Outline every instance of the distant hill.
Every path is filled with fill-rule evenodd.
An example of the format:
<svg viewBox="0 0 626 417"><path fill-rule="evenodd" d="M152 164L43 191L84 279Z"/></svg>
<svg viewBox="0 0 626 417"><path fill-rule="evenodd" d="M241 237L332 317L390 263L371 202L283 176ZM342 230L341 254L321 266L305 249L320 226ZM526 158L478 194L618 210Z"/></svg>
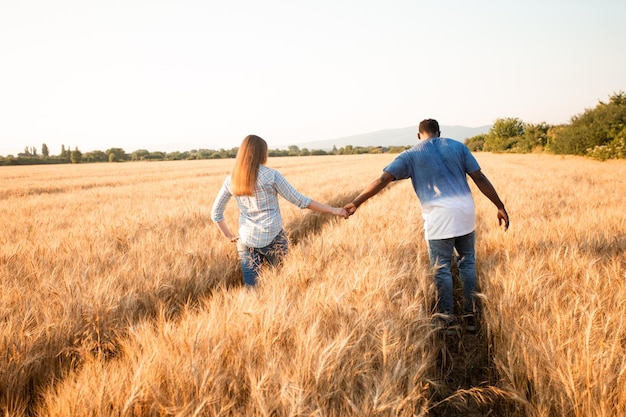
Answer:
<svg viewBox="0 0 626 417"><path fill-rule="evenodd" d="M335 146L338 148L348 145L368 147L366 146L384 146L382 147L414 145L417 141L417 125L404 128L389 129L337 138L331 139L291 144L301 148L329 150ZM488 133L491 128L491 125L476 127L454 126L440 126L441 130L441 136L463 141L468 138L481 134Z"/></svg>

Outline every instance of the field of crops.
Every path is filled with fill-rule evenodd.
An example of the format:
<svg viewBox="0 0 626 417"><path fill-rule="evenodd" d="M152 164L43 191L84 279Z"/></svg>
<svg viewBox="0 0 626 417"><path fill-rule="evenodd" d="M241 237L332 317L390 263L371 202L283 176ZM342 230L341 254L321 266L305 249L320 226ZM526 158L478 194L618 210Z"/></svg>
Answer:
<svg viewBox="0 0 626 417"><path fill-rule="evenodd" d="M484 309L480 331L476 336L461 332L445 337L433 329L431 309L435 291L428 265L419 204L408 181L396 182L365 204L348 221L297 208L282 200L281 209L292 249L281 270L265 270L256 289L243 288L235 245L224 239L208 217L214 197L234 160L114 163L0 168L0 413L9 416L482 416L623 416L626 409L626 162L539 155L502 155L479 153L476 158L504 201L512 221L508 232L498 228L495 207L473 187L477 210L477 265ZM395 154L270 158L268 166L278 169L302 193L330 205L349 203L394 158ZM238 211L233 200L226 213L231 229L236 230Z"/></svg>

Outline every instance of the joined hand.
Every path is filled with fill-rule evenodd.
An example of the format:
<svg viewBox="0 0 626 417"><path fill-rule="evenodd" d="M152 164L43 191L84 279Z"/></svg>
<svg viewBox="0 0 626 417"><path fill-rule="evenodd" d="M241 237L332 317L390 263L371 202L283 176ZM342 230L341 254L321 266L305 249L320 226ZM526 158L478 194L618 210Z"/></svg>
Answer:
<svg viewBox="0 0 626 417"><path fill-rule="evenodd" d="M344 209L348 214L350 216L354 214L356 212L357 208L355 204L351 202L344 206Z"/></svg>
<svg viewBox="0 0 626 417"><path fill-rule="evenodd" d="M348 212L345 208L337 208L338 212L335 214L342 217L345 219L346 219L349 217L349 213Z"/></svg>

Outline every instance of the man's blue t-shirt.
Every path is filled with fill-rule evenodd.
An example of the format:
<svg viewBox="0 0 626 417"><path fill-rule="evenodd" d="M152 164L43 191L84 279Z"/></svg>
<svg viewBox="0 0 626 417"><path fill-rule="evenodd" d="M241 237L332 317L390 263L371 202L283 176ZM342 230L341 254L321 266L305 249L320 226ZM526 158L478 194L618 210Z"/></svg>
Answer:
<svg viewBox="0 0 626 417"><path fill-rule="evenodd" d="M402 153L383 170L393 175L397 180L411 178L413 187L421 203L424 222L425 236L426 240L444 239L466 235L475 229L475 214L473 198L465 175L480 170L480 166L467 147L462 143L448 138L430 138L421 141L412 148Z"/></svg>

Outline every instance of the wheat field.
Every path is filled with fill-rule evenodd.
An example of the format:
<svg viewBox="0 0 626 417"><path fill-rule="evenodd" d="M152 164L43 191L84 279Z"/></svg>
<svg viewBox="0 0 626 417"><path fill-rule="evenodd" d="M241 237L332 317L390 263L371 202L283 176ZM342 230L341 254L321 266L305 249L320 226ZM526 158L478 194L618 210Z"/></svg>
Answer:
<svg viewBox="0 0 626 417"><path fill-rule="evenodd" d="M235 246L222 237L209 218L212 202L234 160L219 160L15 167L0 168L0 411L7 416L619 416L626 414L626 187L626 161L599 162L580 158L543 155L498 155L479 152L477 159L505 202L512 221L508 232L498 228L495 207L473 187L477 210L477 264L483 311L480 333L442 336L432 324L432 306L435 294L424 241L419 204L407 180L394 183L346 220L295 208L282 200L281 211L292 246L282 269L263 271L256 289L243 288ZM267 165L280 170L298 190L320 202L340 206L354 198L396 155L379 155L270 158ZM238 212L233 200L225 215L235 231Z"/></svg>

